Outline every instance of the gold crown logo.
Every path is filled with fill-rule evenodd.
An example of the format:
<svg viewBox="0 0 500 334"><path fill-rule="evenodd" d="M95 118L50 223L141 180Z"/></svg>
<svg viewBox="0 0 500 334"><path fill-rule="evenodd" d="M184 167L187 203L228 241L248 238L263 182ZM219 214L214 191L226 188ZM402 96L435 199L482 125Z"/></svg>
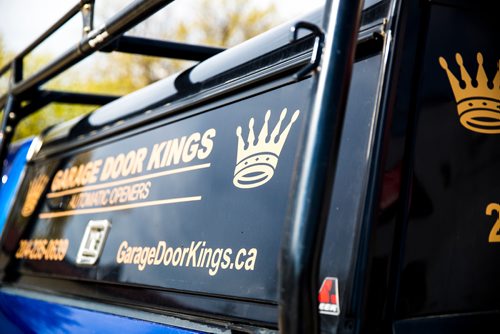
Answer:
<svg viewBox="0 0 500 334"><path fill-rule="evenodd" d="M27 217L31 215L35 209L38 203L39 199L45 188L49 180L49 178L44 174L42 174L37 176L34 180L30 181L28 192L25 202L21 211L22 216Z"/></svg>
<svg viewBox="0 0 500 334"><path fill-rule="evenodd" d="M262 185L269 181L273 176L278 163L279 156L292 126L300 114L300 110L296 110L292 116L290 121L283 131L280 133L282 123L287 113L287 108L283 108L280 117L268 140L266 140L268 136L268 125L271 114L270 110L267 111L264 123L258 137L257 143L255 143L255 136L253 128L254 124L254 118L250 118L249 125L248 144L246 148L242 136L242 129L239 125L236 131L238 140L238 144L236 166L234 172L233 184L239 188L254 188Z"/></svg>
<svg viewBox="0 0 500 334"><path fill-rule="evenodd" d="M466 128L472 131L487 134L500 134L500 69L497 68L497 72L490 85L483 66L483 57L481 53L477 53L478 68L476 78L476 83L474 83L464 66L462 57L458 52L456 55L456 61L460 68L461 77L461 81L457 79L448 67L446 60L442 57L438 58L441 66L446 72L457 103L457 108L461 124ZM498 66L500 66L499 60Z"/></svg>

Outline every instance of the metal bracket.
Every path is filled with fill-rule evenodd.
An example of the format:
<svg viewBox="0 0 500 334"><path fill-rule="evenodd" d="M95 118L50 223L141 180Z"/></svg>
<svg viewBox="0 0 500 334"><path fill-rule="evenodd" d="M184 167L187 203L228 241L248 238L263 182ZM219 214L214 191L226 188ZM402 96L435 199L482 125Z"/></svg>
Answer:
<svg viewBox="0 0 500 334"><path fill-rule="evenodd" d="M85 37L93 30L94 10L95 6L94 5L94 0L81 0L81 10L83 22L83 36Z"/></svg>
<svg viewBox="0 0 500 334"><path fill-rule="evenodd" d="M291 35L290 38L290 42L295 42L298 38L298 34L301 29L308 30L315 36L314 44L311 58L309 64L299 71L295 76L295 80L300 80L311 72L319 69L322 54L324 45L324 40L325 36L321 28L316 25L309 22L304 21L300 21L290 28Z"/></svg>
<svg viewBox="0 0 500 334"><path fill-rule="evenodd" d="M90 266L96 264L103 251L104 247L111 225L110 221L106 220L90 220L87 226L77 254L76 264L81 265Z"/></svg>

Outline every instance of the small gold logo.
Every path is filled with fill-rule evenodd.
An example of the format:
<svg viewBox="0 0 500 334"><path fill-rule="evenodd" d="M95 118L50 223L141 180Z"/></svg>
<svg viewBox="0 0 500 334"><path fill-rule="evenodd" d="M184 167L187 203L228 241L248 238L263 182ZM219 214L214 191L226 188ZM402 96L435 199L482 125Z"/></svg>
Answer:
<svg viewBox="0 0 500 334"><path fill-rule="evenodd" d="M460 68L461 77L461 81L451 72L446 61L443 57L438 58L441 66L446 72L457 103L457 108L461 124L466 128L475 132L487 134L500 134L500 71L498 68L494 79L489 83L488 78L483 66L483 57L481 53L477 53L478 67L475 84L464 66L462 57L458 52L456 55L456 61ZM500 60L498 65L500 66Z"/></svg>
<svg viewBox="0 0 500 334"><path fill-rule="evenodd" d="M238 126L236 133L238 139L237 158L234 173L233 183L236 187L245 189L258 187L269 181L273 176L278 163L279 156L292 126L300 114L300 110L296 110L284 130L280 133L282 123L287 113L287 108L283 108L279 120L271 134L268 140L268 125L271 114L270 110L267 111L264 123L258 137L257 143L255 143L255 136L253 128L254 124L254 118L250 118L249 125L248 144L245 149L245 144L242 137L242 127Z"/></svg>
<svg viewBox="0 0 500 334"><path fill-rule="evenodd" d="M35 209L37 205L41 195L45 189L49 179L45 174L42 174L37 176L34 180L30 181L29 187L28 189L28 193L21 212L22 216L27 217L31 215Z"/></svg>

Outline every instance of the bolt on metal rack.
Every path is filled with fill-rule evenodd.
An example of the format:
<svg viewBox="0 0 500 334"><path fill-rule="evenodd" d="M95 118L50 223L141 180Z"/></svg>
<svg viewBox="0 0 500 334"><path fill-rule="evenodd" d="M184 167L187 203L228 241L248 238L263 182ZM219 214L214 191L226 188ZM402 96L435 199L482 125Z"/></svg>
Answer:
<svg viewBox="0 0 500 334"><path fill-rule="evenodd" d="M311 110L309 122L300 153L304 162L298 169L284 229L280 259L279 298L280 311L279 328L284 333L319 333L317 309L317 280L323 233L325 228L328 207L332 186L332 180L338 155L341 127L343 121L363 0L326 0L323 28L326 37L323 52L315 62L323 68L315 78L316 93ZM11 83L7 93L0 97L0 108L4 110L0 133L0 161L4 160L15 129L20 120L50 103L57 102L100 105L113 101L116 96L51 91L41 89L42 85L75 64L97 51L109 52L114 51L200 61L220 52L224 49L124 36L127 31L174 0L137 0L111 18L101 28L93 29L94 0L82 0L9 63L0 69L0 76L11 70ZM62 55L28 78L23 78L23 58L80 11L83 15L83 37L80 42Z"/></svg>
<svg viewBox="0 0 500 334"><path fill-rule="evenodd" d="M76 4L46 31L21 52L15 56L12 61L0 68L0 76L4 75L10 70L10 83L7 92L0 96L0 108L3 112L0 128L0 161L4 161L16 127L19 121L49 104L54 102L74 104L101 105L114 101L118 96L56 91L42 89L42 85L97 51L108 52L112 51L169 58L199 61L206 59L224 50L220 48L203 46L127 36L123 35L128 31L174 0L136 0L108 20L100 27L95 30L93 26L94 8L94 0L81 0ZM78 43L34 74L25 78L23 74L23 59L72 18L81 11L83 18L83 37ZM4 165L0 164L0 176Z"/></svg>

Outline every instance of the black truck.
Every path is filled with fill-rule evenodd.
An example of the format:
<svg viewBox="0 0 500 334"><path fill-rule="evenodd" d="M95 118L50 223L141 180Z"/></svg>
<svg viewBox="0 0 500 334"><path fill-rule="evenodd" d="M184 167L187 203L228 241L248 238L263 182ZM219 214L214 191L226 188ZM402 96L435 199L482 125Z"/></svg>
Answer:
<svg viewBox="0 0 500 334"><path fill-rule="evenodd" d="M0 71L0 75L10 70L11 86L0 98L2 113L0 156L3 177L0 193L0 225L4 225L0 246L0 332L13 333L97 332L212 333L500 333L500 179L495 174L500 168L500 51L497 1L452 0L332 0L298 20L291 21L223 52L213 48L133 37L124 33L172 1L164 0L137 0L95 30L92 26L92 1L81 1ZM46 90L44 83L95 52L109 51L198 60L199 64L123 97ZM23 59L33 48L82 10L87 33L77 45L31 76L23 76ZM10 143L19 121L48 104L56 102L103 105L86 116L51 127L35 138L22 143Z"/></svg>

